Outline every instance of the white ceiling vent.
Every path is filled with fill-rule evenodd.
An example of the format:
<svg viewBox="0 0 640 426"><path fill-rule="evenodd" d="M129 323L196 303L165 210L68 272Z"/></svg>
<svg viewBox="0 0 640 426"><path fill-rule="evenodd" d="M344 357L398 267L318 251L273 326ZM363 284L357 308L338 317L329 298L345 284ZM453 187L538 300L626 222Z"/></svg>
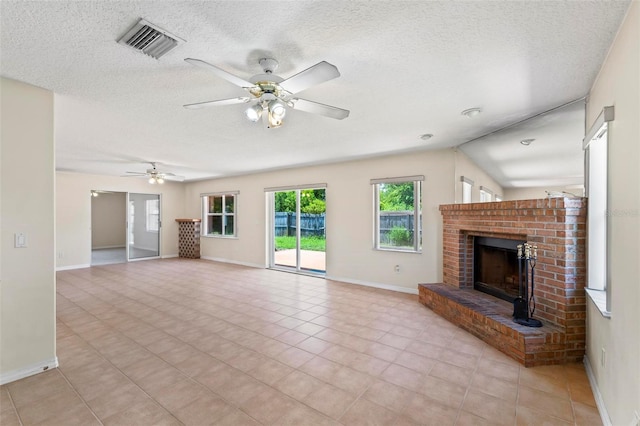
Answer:
<svg viewBox="0 0 640 426"><path fill-rule="evenodd" d="M154 58L157 59L164 55L181 43L186 41L158 27L143 19L139 19L141 20L136 24L122 37L117 42L123 44Z"/></svg>

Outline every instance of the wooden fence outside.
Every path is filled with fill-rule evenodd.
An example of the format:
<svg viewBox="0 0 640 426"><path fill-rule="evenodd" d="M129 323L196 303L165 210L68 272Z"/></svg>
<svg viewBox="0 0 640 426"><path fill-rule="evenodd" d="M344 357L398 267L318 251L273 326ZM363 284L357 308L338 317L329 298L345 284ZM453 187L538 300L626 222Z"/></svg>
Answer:
<svg viewBox="0 0 640 426"><path fill-rule="evenodd" d="M389 237L391 232L395 228L407 229L413 240L414 230L413 212L407 211L380 212L380 243L384 245L393 244ZM301 232L302 237L312 236L325 237L325 214L312 214L302 213L300 218ZM296 221L296 214L291 212L275 212L275 236L295 236L297 224Z"/></svg>

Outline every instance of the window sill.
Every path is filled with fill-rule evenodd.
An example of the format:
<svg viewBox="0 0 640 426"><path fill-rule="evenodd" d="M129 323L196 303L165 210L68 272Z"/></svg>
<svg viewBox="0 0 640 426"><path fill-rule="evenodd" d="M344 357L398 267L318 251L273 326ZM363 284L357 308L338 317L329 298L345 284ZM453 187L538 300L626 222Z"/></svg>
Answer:
<svg viewBox="0 0 640 426"><path fill-rule="evenodd" d="M216 235L210 234L212 235L201 235L201 238L209 238L228 239L238 239L238 237L237 236L229 235Z"/></svg>
<svg viewBox="0 0 640 426"><path fill-rule="evenodd" d="M386 248L374 247L374 250L378 251L391 252L404 253L417 254L421 254L422 252L420 249L419 251L406 249L390 248Z"/></svg>
<svg viewBox="0 0 640 426"><path fill-rule="evenodd" d="M611 318L611 312L606 310L606 293L604 290L600 290L585 288L586 293L594 304L598 309L603 317L607 318Z"/></svg>

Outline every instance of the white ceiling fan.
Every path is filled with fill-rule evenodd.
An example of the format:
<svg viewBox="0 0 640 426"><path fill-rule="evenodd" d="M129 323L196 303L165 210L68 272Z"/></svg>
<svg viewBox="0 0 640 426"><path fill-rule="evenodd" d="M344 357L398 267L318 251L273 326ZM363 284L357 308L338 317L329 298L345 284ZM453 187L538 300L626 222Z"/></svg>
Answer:
<svg viewBox="0 0 640 426"><path fill-rule="evenodd" d="M148 162L152 167L144 172L136 172L126 171L127 175L123 175L123 177L147 177L150 184L162 184L166 180L179 181L183 181L185 177L176 175L172 173L158 170L156 166L156 162Z"/></svg>
<svg viewBox="0 0 640 426"><path fill-rule="evenodd" d="M249 96L203 102L184 105L185 108L194 109L205 107L227 105L254 102L245 112L249 121L256 122L262 117L268 128L273 128L281 126L286 112L286 107L298 110L322 115L332 118L341 120L349 116L349 111L344 109L311 101L298 97L294 94L313 86L341 76L336 66L324 61L319 63L286 79L282 78L272 73L278 68L278 62L271 58L263 58L259 60L263 73L251 77L248 81L227 72L209 63L198 59L186 58L185 61L191 64L208 70L220 77L246 90Z"/></svg>

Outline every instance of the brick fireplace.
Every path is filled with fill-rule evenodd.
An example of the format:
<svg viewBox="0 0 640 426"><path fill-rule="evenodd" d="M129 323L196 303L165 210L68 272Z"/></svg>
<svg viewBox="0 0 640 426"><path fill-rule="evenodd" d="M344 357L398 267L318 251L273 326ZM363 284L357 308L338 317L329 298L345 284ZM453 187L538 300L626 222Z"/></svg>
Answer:
<svg viewBox="0 0 640 426"><path fill-rule="evenodd" d="M585 277L586 200L582 198L547 198L535 200L522 200L499 202L441 205L440 210L443 217L443 283L419 285L420 302L439 314L527 366L581 361L585 348L585 320L586 316ZM543 328L530 328L512 322L513 304L474 289L474 239L478 236L530 242L538 247L535 281L536 310L534 316L543 322Z"/></svg>

